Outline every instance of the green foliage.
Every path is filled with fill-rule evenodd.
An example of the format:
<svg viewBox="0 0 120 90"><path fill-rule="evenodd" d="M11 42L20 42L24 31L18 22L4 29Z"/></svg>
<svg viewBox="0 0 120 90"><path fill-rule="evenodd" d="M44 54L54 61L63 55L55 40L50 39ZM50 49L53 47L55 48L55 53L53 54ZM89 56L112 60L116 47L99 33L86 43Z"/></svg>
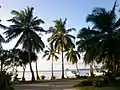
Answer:
<svg viewBox="0 0 120 90"><path fill-rule="evenodd" d="M55 26L51 28L54 29L52 33L51 31L52 34L50 38L48 38L48 43L49 41L51 45L52 43L54 47L57 52L60 53L61 50L62 52L62 47L64 50L68 50L69 49L69 45L70 46L74 47L74 45L72 41L72 38L74 41L75 37L69 34L70 31L75 30L74 28L67 29L65 28L66 22L67 19L66 18L63 22L61 19L59 20L54 21L55 25Z"/></svg>
<svg viewBox="0 0 120 90"><path fill-rule="evenodd" d="M18 53L19 55L19 59L20 59L22 64L25 65L27 65L29 63L28 52L25 50L22 51L22 50ZM34 62L36 61L38 57L37 57L36 53L32 52L31 53L31 61Z"/></svg>
<svg viewBox="0 0 120 90"><path fill-rule="evenodd" d="M29 40L30 48L33 52L34 51L40 52L38 51L43 50L44 46L44 44L39 36L36 32L45 32L43 28L38 26L43 23L44 23L44 21L40 19L36 19L38 18L33 16L33 12L34 8L32 7L28 7L24 10L16 11L17 10L12 10L11 14L15 16L11 19L7 21L14 23L8 27L10 28L5 32L3 33L6 34L7 42L8 42L17 37L20 36L20 37L15 46L16 47L17 47L21 44L22 44L24 49L27 49L28 41ZM21 34L22 32L22 36Z"/></svg>
<svg viewBox="0 0 120 90"><path fill-rule="evenodd" d="M93 84L94 86L101 87L105 86L105 83L103 79L99 78L95 79L94 78Z"/></svg>
<svg viewBox="0 0 120 90"><path fill-rule="evenodd" d="M12 75L5 72L5 71L1 71L3 72L0 72L0 90L14 90L12 86L11 85L11 77Z"/></svg>
<svg viewBox="0 0 120 90"><path fill-rule="evenodd" d="M86 79L88 80L84 80L82 81L73 87L84 86L92 86L93 84L93 80L91 79Z"/></svg>
<svg viewBox="0 0 120 90"><path fill-rule="evenodd" d="M13 60L13 54L11 54L11 52L7 50L2 50L4 49L0 50L0 59L1 65L0 63L1 67L0 67L2 72L3 71L5 70L6 71L16 65L16 60L18 60L17 56L16 58L15 56Z"/></svg>
<svg viewBox="0 0 120 90"><path fill-rule="evenodd" d="M47 45L47 49L49 50L45 50L44 53L43 58L47 57L47 60L54 59L56 61L59 59L57 55L56 56L56 51L55 51L53 46L51 44L49 48Z"/></svg>
<svg viewBox="0 0 120 90"><path fill-rule="evenodd" d="M65 55L67 59L67 61L69 61L73 64L77 63L80 58L80 56L79 52L74 50L73 48L69 48L69 49L66 53Z"/></svg>

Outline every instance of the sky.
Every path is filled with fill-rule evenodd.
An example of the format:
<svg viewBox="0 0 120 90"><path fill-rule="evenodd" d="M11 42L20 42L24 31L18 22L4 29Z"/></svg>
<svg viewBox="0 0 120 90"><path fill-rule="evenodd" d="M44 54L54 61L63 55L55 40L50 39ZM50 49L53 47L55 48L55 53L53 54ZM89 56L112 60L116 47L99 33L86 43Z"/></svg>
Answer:
<svg viewBox="0 0 120 90"><path fill-rule="evenodd" d="M43 28L47 30L49 27L54 25L53 21L61 18L64 20L66 17L67 19L66 28L76 28L76 32L71 33L76 36L79 30L83 27L87 27L90 25L91 27L91 24L90 23L86 23L86 19L85 21L87 15L90 14L95 7L102 7L108 9L106 10L110 10L111 9L113 5L115 0L0 0L0 5L2 6L0 9L0 18L2 21L1 23L7 26L8 26L12 23L5 21L7 20L11 18L12 18L11 11L12 10L23 10L27 6L34 7L34 16L39 16L37 17L43 20L44 20L45 24L41 25ZM51 66L50 63L50 61L45 61L47 60L40 58L42 57L42 53L37 55L39 56L38 60L39 65L38 68L40 70L49 70ZM3 44L3 48L5 49L9 49L13 48L15 44L18 39L18 38L11 41L11 42L7 44ZM58 60L55 64L54 66L56 70L61 69L61 60ZM66 63L65 61L65 68L73 69L76 67L70 63ZM78 64L79 66L79 68L87 68L82 62L82 60L80 60ZM43 37L42 35L42 40L43 40L46 45L47 43L47 38L45 37L49 37L48 35L44 35ZM120 13L118 13L119 7L119 5L116 11L117 11L118 16ZM118 4L120 3L120 0L118 0ZM3 31L2 29L0 33L4 32ZM34 66L33 64L33 68L34 70ZM3 36L5 36L4 34ZM28 68L29 70L29 67Z"/></svg>

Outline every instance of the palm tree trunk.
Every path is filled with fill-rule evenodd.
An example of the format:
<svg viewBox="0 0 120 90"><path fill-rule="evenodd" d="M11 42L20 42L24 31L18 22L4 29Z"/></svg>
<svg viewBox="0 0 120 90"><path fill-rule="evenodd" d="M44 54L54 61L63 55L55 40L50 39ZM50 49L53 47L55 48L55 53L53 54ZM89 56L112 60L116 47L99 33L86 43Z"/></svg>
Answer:
<svg viewBox="0 0 120 90"><path fill-rule="evenodd" d="M113 61L113 74L115 74L116 70L116 63L117 62Z"/></svg>
<svg viewBox="0 0 120 90"><path fill-rule="evenodd" d="M116 65L115 58L112 54L111 56L113 58L110 59L112 67L112 73L115 74L116 69Z"/></svg>
<svg viewBox="0 0 120 90"><path fill-rule="evenodd" d="M3 62L1 60L1 71L3 71Z"/></svg>
<svg viewBox="0 0 120 90"><path fill-rule="evenodd" d="M54 75L53 74L53 58L52 56L51 68L51 79L53 80Z"/></svg>
<svg viewBox="0 0 120 90"><path fill-rule="evenodd" d="M91 61L90 66L90 76L93 77L93 63Z"/></svg>
<svg viewBox="0 0 120 90"><path fill-rule="evenodd" d="M35 80L34 72L33 71L31 61L31 53L29 40L29 38L28 40L29 36L27 36L28 48L28 55L30 68L32 76L31 81L34 82Z"/></svg>
<svg viewBox="0 0 120 90"><path fill-rule="evenodd" d="M40 79L38 74L37 63L37 59L36 61L36 72L37 80L39 80Z"/></svg>
<svg viewBox="0 0 120 90"><path fill-rule="evenodd" d="M64 79L64 62L63 51L63 45L62 47L62 79Z"/></svg>
<svg viewBox="0 0 120 90"><path fill-rule="evenodd" d="M30 50L28 52L29 59L29 63L32 76L31 81L33 81L34 83L35 79L34 74L32 67L31 62Z"/></svg>
<svg viewBox="0 0 120 90"><path fill-rule="evenodd" d="M76 63L76 69L78 73L79 71L78 66L76 62L75 65Z"/></svg>
<svg viewBox="0 0 120 90"><path fill-rule="evenodd" d="M25 72L26 66L27 65L23 66L23 74L22 81L25 81Z"/></svg>

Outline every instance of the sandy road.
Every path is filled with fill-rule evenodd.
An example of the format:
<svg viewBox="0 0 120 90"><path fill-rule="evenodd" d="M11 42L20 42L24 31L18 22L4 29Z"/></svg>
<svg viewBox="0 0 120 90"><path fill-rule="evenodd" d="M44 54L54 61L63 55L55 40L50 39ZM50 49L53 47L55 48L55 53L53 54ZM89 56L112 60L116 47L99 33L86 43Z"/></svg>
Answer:
<svg viewBox="0 0 120 90"><path fill-rule="evenodd" d="M73 88L73 84L74 85L80 82L80 80L62 80L58 81L48 82L50 81L46 82L45 82L30 84L21 84L13 86L15 87L15 90L76 90Z"/></svg>

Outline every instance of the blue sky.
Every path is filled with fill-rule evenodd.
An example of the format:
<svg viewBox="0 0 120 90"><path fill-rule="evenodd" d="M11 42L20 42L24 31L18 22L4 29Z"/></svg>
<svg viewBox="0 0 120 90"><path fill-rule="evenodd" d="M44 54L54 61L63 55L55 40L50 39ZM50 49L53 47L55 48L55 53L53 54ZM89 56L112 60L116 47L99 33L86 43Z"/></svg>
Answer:
<svg viewBox="0 0 120 90"><path fill-rule="evenodd" d="M0 0L0 4L2 7L0 10L1 14L0 15L0 19L2 20L2 24L9 26L9 24L12 24L5 21L9 19L13 16L10 14L11 10L19 10L24 9L27 5L33 7L34 7L34 15L37 16L45 21L45 24L43 25L44 29L48 29L49 27L54 25L53 21L58 19L60 18L64 19L67 18L67 23L66 28L70 28L73 27L77 29L77 31L72 34L76 35L80 28L85 27L91 24L86 23L85 19L88 14L91 13L94 7L102 7L108 9L108 10L112 8L113 5L115 0ZM13 47L14 47L15 43L16 43L16 39L11 42L10 43L3 46L5 49L9 49ZM46 68L43 66L45 65L49 62L45 61L42 61L42 60L38 62L43 64L39 67L42 69ZM43 37L44 42L46 42L45 38L46 36ZM50 64L47 68L48 69L50 68ZM118 5L120 2L120 0L118 0ZM118 6L117 11L118 13L119 8ZM59 61L57 65L61 64L60 63ZM79 66L82 68L83 66L84 65ZM57 69L61 68L59 67L59 65ZM68 63L69 65L71 64L69 63Z"/></svg>

